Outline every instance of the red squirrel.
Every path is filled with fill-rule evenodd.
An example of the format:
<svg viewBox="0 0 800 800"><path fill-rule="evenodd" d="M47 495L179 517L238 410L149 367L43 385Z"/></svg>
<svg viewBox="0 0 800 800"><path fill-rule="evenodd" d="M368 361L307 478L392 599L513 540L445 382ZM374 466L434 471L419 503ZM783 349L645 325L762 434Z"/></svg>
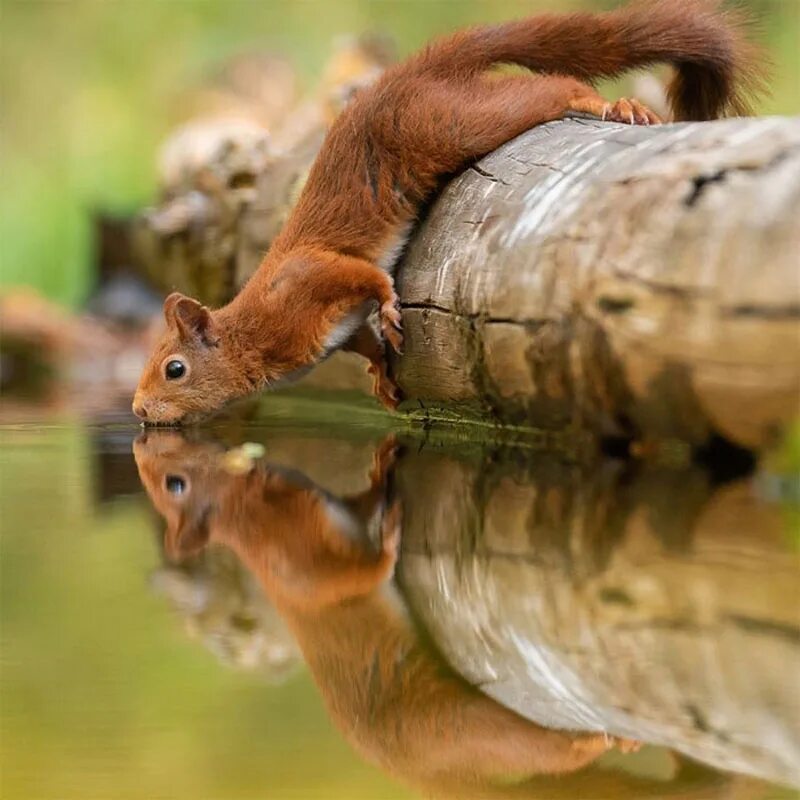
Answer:
<svg viewBox="0 0 800 800"><path fill-rule="evenodd" d="M193 423L239 398L298 377L339 348L356 352L368 359L376 396L389 408L397 407L398 391L387 373L382 338L399 354L402 344L401 317L391 275L418 213L442 180L530 128L576 111L631 125L657 123L660 119L635 99L607 103L587 81L618 75L630 69L666 61L677 69L668 93L676 120L703 120L746 111L742 91L753 85L752 59L739 17L719 10L716 0L649 0L608 12L547 15L465 30L435 42L407 60L390 68L371 86L360 91L331 126L293 212L253 276L228 305L212 311L194 299L173 292L163 302L167 329L145 368L133 402L133 412L147 424ZM494 75L487 72L497 64L517 64L541 75ZM382 337L378 337L366 318L377 307Z"/></svg>
<svg viewBox="0 0 800 800"><path fill-rule="evenodd" d="M502 784L542 774L569 773L585 766L610 749L636 750L638 742L599 733L584 734L547 729L511 711L452 673L417 630L392 580L402 525L400 502L387 500L386 481L395 460L395 442L388 438L375 452L369 487L357 496L338 499L298 473L256 461L246 473L233 474L224 468L224 451L212 443L186 441L178 431L148 431L135 442L134 451L140 477L153 504L166 521L165 552L173 559L187 558L211 544L228 547L259 580L265 592L294 635L334 722L362 755L402 779L427 789L447 789L456 798L470 795L505 796Z"/></svg>

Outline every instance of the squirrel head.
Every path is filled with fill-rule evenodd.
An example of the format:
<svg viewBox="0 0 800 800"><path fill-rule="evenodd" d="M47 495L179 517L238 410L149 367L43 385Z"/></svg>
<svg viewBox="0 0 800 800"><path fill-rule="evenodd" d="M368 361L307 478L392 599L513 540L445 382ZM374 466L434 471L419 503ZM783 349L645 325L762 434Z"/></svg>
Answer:
<svg viewBox="0 0 800 800"><path fill-rule="evenodd" d="M181 561L199 552L208 544L219 496L235 479L219 467L219 457L225 450L205 442L189 442L180 432L165 430L143 431L133 444L133 451L140 479L155 509L165 519L164 549L170 560Z"/></svg>
<svg viewBox="0 0 800 800"><path fill-rule="evenodd" d="M164 548L168 557L180 561L197 553L211 542L236 548L246 541L263 554L268 546L279 555L284 577L301 573L310 578L324 565L340 565L376 557L371 529L384 514L386 472L393 462L395 445L382 445L375 457L382 466L373 468L370 488L362 495L370 501L353 506L348 500L331 495L298 470L247 455L242 448L227 449L219 442L198 438L198 432L156 428L144 430L132 444L139 477L153 506L166 522Z"/></svg>
<svg viewBox="0 0 800 800"><path fill-rule="evenodd" d="M232 400L252 393L256 389L245 368L245 361L212 312L198 301L176 292L169 295L163 303L167 328L156 345L140 379L133 402L133 412L148 425L174 425L194 422L217 411Z"/></svg>

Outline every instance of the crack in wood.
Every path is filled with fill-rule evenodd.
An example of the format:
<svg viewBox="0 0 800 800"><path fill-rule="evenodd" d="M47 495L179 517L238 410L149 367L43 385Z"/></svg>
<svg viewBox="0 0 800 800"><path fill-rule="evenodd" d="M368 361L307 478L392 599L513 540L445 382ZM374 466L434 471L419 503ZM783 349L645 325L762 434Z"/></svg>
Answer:
<svg viewBox="0 0 800 800"><path fill-rule="evenodd" d="M507 186L511 185L509 182L498 177L489 172L477 164L473 164L469 169L484 178L494 183L498 183Z"/></svg>
<svg viewBox="0 0 800 800"><path fill-rule="evenodd" d="M553 321L551 318L519 318L492 316L482 312L463 312L450 309L432 302L405 302L401 301L400 306L401 310L409 310L432 311L468 321L475 321L484 324L506 324L529 328L530 327L537 327Z"/></svg>

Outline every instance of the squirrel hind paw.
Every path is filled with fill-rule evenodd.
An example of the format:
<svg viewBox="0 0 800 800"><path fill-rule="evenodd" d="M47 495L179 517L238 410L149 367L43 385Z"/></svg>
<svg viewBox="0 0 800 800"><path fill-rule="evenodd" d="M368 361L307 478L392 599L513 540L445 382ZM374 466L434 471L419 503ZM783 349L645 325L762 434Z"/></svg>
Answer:
<svg viewBox="0 0 800 800"><path fill-rule="evenodd" d="M616 102L605 105L602 119L632 125L641 125L662 124L660 117L639 101L634 98L620 98Z"/></svg>
<svg viewBox="0 0 800 800"><path fill-rule="evenodd" d="M628 754L637 752L642 748L643 744L642 742L634 739L619 737L614 737L614 743L619 751L625 754Z"/></svg>

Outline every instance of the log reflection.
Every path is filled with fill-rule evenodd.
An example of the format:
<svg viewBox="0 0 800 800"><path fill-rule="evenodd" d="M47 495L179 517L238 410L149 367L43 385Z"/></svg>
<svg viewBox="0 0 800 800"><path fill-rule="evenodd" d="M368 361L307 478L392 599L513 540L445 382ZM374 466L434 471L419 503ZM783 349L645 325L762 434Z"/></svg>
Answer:
<svg viewBox="0 0 800 800"><path fill-rule="evenodd" d="M408 601L452 667L492 697L529 718L558 727L604 730L672 748L712 766L791 784L800 784L800 567L781 508L760 499L751 479L715 486L701 468L642 468L634 472L609 465L588 472L539 457L533 465L518 466L422 453L408 456L401 473L402 496L415 498L405 517L401 578Z"/></svg>

